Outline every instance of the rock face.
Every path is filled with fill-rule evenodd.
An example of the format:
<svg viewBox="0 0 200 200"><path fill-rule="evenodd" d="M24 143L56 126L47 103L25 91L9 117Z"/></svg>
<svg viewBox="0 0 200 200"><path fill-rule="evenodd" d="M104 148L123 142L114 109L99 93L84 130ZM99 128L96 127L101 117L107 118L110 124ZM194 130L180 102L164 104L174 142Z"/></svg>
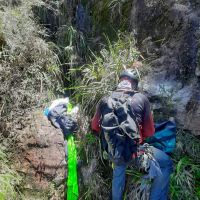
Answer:
<svg viewBox="0 0 200 200"><path fill-rule="evenodd" d="M154 0L133 0L133 5L131 17L131 21L132 29L136 35L140 49L143 55L151 59L150 66L151 66L151 70L145 78L143 83L143 87L153 104L155 109L160 109L160 111L165 111L168 104L173 105L173 114L180 126L191 131L195 134L200 135L200 77L200 11L200 3L198 0L194 1L188 0L170 0L166 1Z"/></svg>
<svg viewBox="0 0 200 200"><path fill-rule="evenodd" d="M28 126L24 129L19 131L17 139L19 148L18 147L19 153L15 157L15 167L17 171L25 176L24 181L24 191L25 197L27 189L29 195L31 192L40 191L40 194L44 193L45 190L48 191L51 183L55 183L56 186L63 185L65 175L66 167L63 141L63 137L61 132L53 127L51 125L43 114L41 110L33 113ZM54 200L59 199L53 194L49 194ZM41 196L39 197L34 193L34 199L41 199ZM43 196L42 199L47 199L49 198ZM26 197L28 199L32 199L31 197Z"/></svg>

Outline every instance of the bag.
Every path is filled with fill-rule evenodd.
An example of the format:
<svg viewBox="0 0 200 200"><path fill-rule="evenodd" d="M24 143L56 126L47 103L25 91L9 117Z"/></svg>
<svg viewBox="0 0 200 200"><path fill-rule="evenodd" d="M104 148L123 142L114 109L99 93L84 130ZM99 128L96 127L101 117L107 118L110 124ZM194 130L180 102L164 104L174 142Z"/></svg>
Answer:
<svg viewBox="0 0 200 200"><path fill-rule="evenodd" d="M155 147L159 149L168 154L172 154L176 147L176 126L174 122L170 121L166 121L155 125L155 134L151 137L148 138L144 141Z"/></svg>
<svg viewBox="0 0 200 200"><path fill-rule="evenodd" d="M115 91L108 97L104 98L100 104L100 109L102 117L101 120L101 128L102 132L103 148L108 154L109 159L116 164L120 164L128 162L132 159L132 154L137 152L137 147L139 143L140 136L139 131L139 127L135 116L131 108L130 102L131 98L129 98L135 94L132 92L127 93L120 91Z"/></svg>

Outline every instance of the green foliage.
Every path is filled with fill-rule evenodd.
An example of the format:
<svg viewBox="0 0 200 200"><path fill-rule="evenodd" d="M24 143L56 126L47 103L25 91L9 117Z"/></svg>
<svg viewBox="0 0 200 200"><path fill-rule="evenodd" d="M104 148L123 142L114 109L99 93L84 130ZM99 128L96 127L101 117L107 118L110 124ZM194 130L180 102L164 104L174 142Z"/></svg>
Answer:
<svg viewBox="0 0 200 200"><path fill-rule="evenodd" d="M78 158L80 162L81 160L82 165L79 171L79 184L80 194L79 199L85 199L89 200L98 199L104 199L109 196L109 193L108 186L110 189L111 185L111 175L110 177L111 171L111 167L110 169L108 165L106 165L102 162L100 146L98 138L94 136L91 134L86 134L85 136L77 141L76 140Z"/></svg>
<svg viewBox="0 0 200 200"><path fill-rule="evenodd" d="M193 160L192 162L192 160L185 156L180 159L176 165L175 170L171 177L171 182L170 187L171 193L171 199L175 200L184 199L199 199L197 191L198 191L199 185L197 181L198 181L198 177L195 176L198 175L199 175L200 171L199 165L195 165Z"/></svg>
<svg viewBox="0 0 200 200"><path fill-rule="evenodd" d="M177 159L180 159L182 155L186 155L190 157L189 158L193 160L194 163L196 163L200 164L200 141L197 137L186 131L180 130L177 133L177 147L175 153L174 153Z"/></svg>
<svg viewBox="0 0 200 200"><path fill-rule="evenodd" d="M83 62L83 60L87 53L87 46L85 37L82 32L79 32L72 26L65 25L65 26L60 27L57 32L57 44L59 49L59 53L58 54L60 59L63 64L71 67L80 63L81 62Z"/></svg>
<svg viewBox="0 0 200 200"><path fill-rule="evenodd" d="M99 158L99 150L98 148L99 146L97 138L91 134L87 134L81 139L76 141L78 150L77 149L78 153L77 153L79 157L84 163L88 164L89 160L90 160L95 157L98 158Z"/></svg>
<svg viewBox="0 0 200 200"><path fill-rule="evenodd" d="M10 169L8 161L6 157L8 157L7 156L3 150L4 149L0 148L0 200L10 200L19 199L19 195L16 189L16 186L20 184L21 180L21 178L14 170Z"/></svg>
<svg viewBox="0 0 200 200"><path fill-rule="evenodd" d="M108 45L108 49L104 48L100 51L100 55L98 56L92 53L93 55L94 61L91 62L91 64L85 65L77 69L71 69L70 73L71 77L75 82L71 88L65 88L68 89L72 89L75 91L73 96L76 102L80 102L84 111L89 114L93 111L97 103L102 96L106 95L115 88L118 82L118 76L123 68L129 66L135 62L138 59L140 54L136 49L135 45L135 41L131 34L127 34L123 33L118 35L118 40L112 45L107 37ZM82 74L82 77L78 78L76 74L79 73L78 72Z"/></svg>
<svg viewBox="0 0 200 200"><path fill-rule="evenodd" d="M0 50L0 83L1 81L0 92L1 96L0 101L0 114L2 118L2 124L7 121L13 125L9 127L14 129L13 123L18 120L15 116L23 116L33 107L40 105L50 97L47 96L48 92L46 91L60 91L61 87L60 70L59 72L57 56L50 49L47 43L42 38L46 33L35 23L32 11L32 6L38 6L43 4L43 1L38 0L32 1L25 0L25 1L17 6L12 7L8 6L1 6L0 15L1 28L0 29L4 44Z"/></svg>
<svg viewBox="0 0 200 200"><path fill-rule="evenodd" d="M95 144L97 140L97 138L91 134L87 134L85 137L86 139L85 143L91 145Z"/></svg>
<svg viewBox="0 0 200 200"><path fill-rule="evenodd" d="M170 191L171 197L172 200L185 199L200 199L199 191L200 185L200 151L200 144L199 139L198 139L193 135L187 132L179 130L177 134L177 147L175 152L173 156L173 159L175 164L175 168L173 173L171 177Z"/></svg>
<svg viewBox="0 0 200 200"><path fill-rule="evenodd" d="M129 19L131 11L131 7L132 1L130 0L99 0L101 1L96 1L93 3L92 12L93 22L96 27L96 29L101 30L101 32L106 33L110 38L115 36L116 32L115 31L121 29L119 30L123 31L127 30L129 23Z"/></svg>

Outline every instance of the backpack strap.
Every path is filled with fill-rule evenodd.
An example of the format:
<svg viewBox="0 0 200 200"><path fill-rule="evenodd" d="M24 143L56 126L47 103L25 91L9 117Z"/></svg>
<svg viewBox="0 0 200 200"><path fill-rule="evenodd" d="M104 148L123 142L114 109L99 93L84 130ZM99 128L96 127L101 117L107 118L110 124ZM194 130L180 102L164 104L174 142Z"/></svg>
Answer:
<svg viewBox="0 0 200 200"><path fill-rule="evenodd" d="M126 100L127 105L127 109L130 108L130 113L129 113L130 115L133 119L134 120L137 127L138 131L140 131L140 127L136 116L134 112L132 112L131 105L129 99L130 101L132 97L137 93L138 93L138 91L130 90L117 90L112 92L111 97L114 98L120 99L120 97L124 97L125 102ZM113 130L117 128L121 128L126 135L128 135L128 134L124 128L123 127L123 123L121 124L119 124L118 120L116 120L118 125L119 126L111 127L113 128L109 127L107 127L101 126L104 128L108 130L109 132L109 130ZM114 109L113 107L113 111L114 113Z"/></svg>
<svg viewBox="0 0 200 200"><path fill-rule="evenodd" d="M136 123L138 130L139 132L140 130L140 128L138 120L134 112L132 112L131 111L131 115L134 119L134 120ZM131 91L127 91L129 92L129 96L128 99L133 98L133 96L137 93L139 93L139 91L135 91L133 90ZM127 105L130 106L131 109L131 104ZM132 109L130 110L132 111ZM128 102L129 104L129 101Z"/></svg>
<svg viewBox="0 0 200 200"><path fill-rule="evenodd" d="M115 91L112 93L116 92L120 94L123 94L121 93L126 94L127 94L127 99L126 100L128 104L128 107L129 105L131 109L131 103L130 105L128 100L133 97L136 93L139 93L139 91L133 90L124 90L120 89ZM131 116L135 119L134 120L136 123L138 130L139 132L140 130L140 128L139 123L136 116L134 112L131 112Z"/></svg>

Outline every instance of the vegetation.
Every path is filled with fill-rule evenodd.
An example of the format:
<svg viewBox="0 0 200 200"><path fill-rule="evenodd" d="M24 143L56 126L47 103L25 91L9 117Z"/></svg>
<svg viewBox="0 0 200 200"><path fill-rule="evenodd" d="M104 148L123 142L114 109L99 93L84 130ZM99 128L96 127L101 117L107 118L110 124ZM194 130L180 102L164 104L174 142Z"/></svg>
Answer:
<svg viewBox="0 0 200 200"><path fill-rule="evenodd" d="M93 113L95 106L100 98L114 89L118 80L118 74L123 68L123 66L131 66L136 60L140 58L140 54L136 49L134 41L131 36L128 34L122 37L119 33L119 39L112 46L110 41L108 40L109 49L102 49L99 56L94 56L93 62L78 69L84 75L74 83L73 82L74 87L68 88L74 90L74 100L81 104L81 107L87 115L91 115ZM173 156L174 166L174 171L171 177L170 194L172 200L183 199L199 199L199 190L200 184L199 179L200 159L199 154L200 150L199 139L187 132L179 130L177 134L177 149ZM109 167L108 161L103 160L102 155L98 153L98 148L100 148L97 141L93 140L83 140L83 146L85 146L80 152L85 152L85 156L81 158L86 161L87 169L93 169L91 181L96 179L94 177L98 176L103 188L106 185L111 188L111 163ZM141 190L141 180L142 175L135 167L131 166L127 171L127 179L125 199L144 199L148 198L150 185L145 190ZM169 117L174 105L171 98L173 91L166 91L165 88L161 87L160 92L166 96L162 96L161 103L165 104L169 108L168 112L165 112L166 115L159 116L159 119ZM87 195L88 193L87 199L93 199L91 195L97 193L101 196L101 192L95 190L98 188L94 182L91 184L85 184L85 189ZM70 73L72 77L76 77L77 69L71 69ZM92 152L96 151L89 156L88 156L88 152ZM87 176L86 180L89 180L91 174ZM141 69L137 69L142 73ZM106 198L106 194L104 194L104 198ZM102 175L99 177L99 172ZM95 164L95 167L91 167Z"/></svg>
<svg viewBox="0 0 200 200"><path fill-rule="evenodd" d="M0 125L0 147L15 152L14 146L15 146L19 130L23 129L26 125L27 114L33 109L39 108L47 99L51 99L56 93L61 90L62 81L60 78L60 71L58 67L59 62L58 61L57 56L50 48L47 42L43 39L46 33L34 20L32 9L33 6L39 6L44 5L44 1L36 0L30 1L26 0L20 1L9 1L5 0L0 2L0 84L0 116L1 120ZM21 184L21 179L14 169L9 168L10 161L8 162L9 153L7 154L4 150L0 149L0 200L9 199L19 199L17 188L14 186Z"/></svg>
<svg viewBox="0 0 200 200"><path fill-rule="evenodd" d="M93 22L97 31L99 30L104 33L108 35L109 35L110 38L115 39L117 35L116 29L117 30L125 31L130 28L129 27L129 22L131 11L131 7L132 1L130 0L102 0L98 1L94 1L91 7L92 11L92 16Z"/></svg>
<svg viewBox="0 0 200 200"><path fill-rule="evenodd" d="M183 156L176 164L175 170L171 178L171 183L170 187L171 191L171 199L175 199L173 200L180 199L199 199L199 176L200 174L199 165L194 163L194 161L190 159L186 156Z"/></svg>
<svg viewBox="0 0 200 200"><path fill-rule="evenodd" d="M2 118L1 123L0 131L7 135L15 129L14 122L19 124L19 117L23 118L24 115L34 107L40 106L43 101L50 97L47 93L59 90L61 81L59 72L57 56L50 50L49 46L42 38L46 33L34 22L33 17L34 19L31 9L33 5L38 5L42 4L42 1L25 1L17 6L14 7L1 5L0 18L1 45L0 54L0 82L1 80L0 92L1 96L0 101L0 114Z"/></svg>
<svg viewBox="0 0 200 200"><path fill-rule="evenodd" d="M95 107L102 96L109 94L117 85L119 72L126 67L136 67L135 62L144 60L137 48L133 33L125 32L129 26L128 22L132 0L111 1L105 0L88 2L83 0L83 5L89 5L92 11L91 19L93 24L91 36L79 31L73 21L73 13L74 1L67 7L63 1L49 1L48 4L41 0L5 1L0 2L0 96L0 115L1 119L0 130L1 136L0 140L6 144L5 139L13 140L18 130L25 127L27 113L33 109L41 107L43 103L59 93L70 92L73 101L80 104L82 112L80 122L81 130L77 137L77 144L79 161L82 165L79 171L80 199L105 199L109 197L111 188L111 179L112 167L108 160L104 160L98 138L90 134L89 123ZM181 130L177 133L177 149L173 157L175 165L171 180L170 192L171 200L200 199L200 147L198 138ZM20 199L18 187L21 183L22 178L10 167L5 150L0 149L0 199ZM142 173L138 172L132 165L127 171L127 185L124 199L139 199L142 194L144 199L148 196L149 188L145 191L140 191ZM165 113L169 116L173 109L172 92L168 92L166 96L161 99L161 103L165 104L168 109ZM50 12L54 18L51 22L51 27L45 31L37 22L48 23ZM142 68L136 68L141 76L145 73L146 68ZM57 189L51 183L52 193ZM44 194L44 199L50 198L49 194ZM35 14L41 18L34 21ZM166 92L165 88L161 88L161 94ZM12 142L8 142L6 146L10 146ZM100 41L96 38L100 36Z"/></svg>
<svg viewBox="0 0 200 200"><path fill-rule="evenodd" d="M115 88L118 81L118 76L122 69L124 69L128 66L129 67L134 67L134 62L138 60L140 56L140 54L137 50L135 46L135 41L131 34L130 35L125 33L118 33L118 39L113 45L107 37L108 48L103 48L100 52L98 56L91 52L92 56L91 60L94 60L89 64L87 64L79 68L74 68L70 69L70 74L72 78L71 79L76 81L72 81L72 87L66 89L74 90L74 94L73 96L76 102L79 102L87 115L94 111L95 106L99 100L103 95L106 95ZM77 73L82 74L80 78L77 77Z"/></svg>
<svg viewBox="0 0 200 200"><path fill-rule="evenodd" d="M15 200L19 199L20 196L16 189L17 189L16 186L20 186L19 185L21 181L21 178L14 170L9 167L6 153L4 152L6 151L1 148L0 149L0 199L3 200L7 199L10 200Z"/></svg>
<svg viewBox="0 0 200 200"><path fill-rule="evenodd" d="M111 178L112 168L105 162L109 162L104 160L103 161L102 155L100 144L98 138L95 136L91 134L87 134L81 130L81 133L78 134L78 138L76 141L78 160L78 164L79 168L78 172L79 178L79 199L86 199L90 200L95 199L103 199L107 198L110 194L110 191L107 189L111 187Z"/></svg>

